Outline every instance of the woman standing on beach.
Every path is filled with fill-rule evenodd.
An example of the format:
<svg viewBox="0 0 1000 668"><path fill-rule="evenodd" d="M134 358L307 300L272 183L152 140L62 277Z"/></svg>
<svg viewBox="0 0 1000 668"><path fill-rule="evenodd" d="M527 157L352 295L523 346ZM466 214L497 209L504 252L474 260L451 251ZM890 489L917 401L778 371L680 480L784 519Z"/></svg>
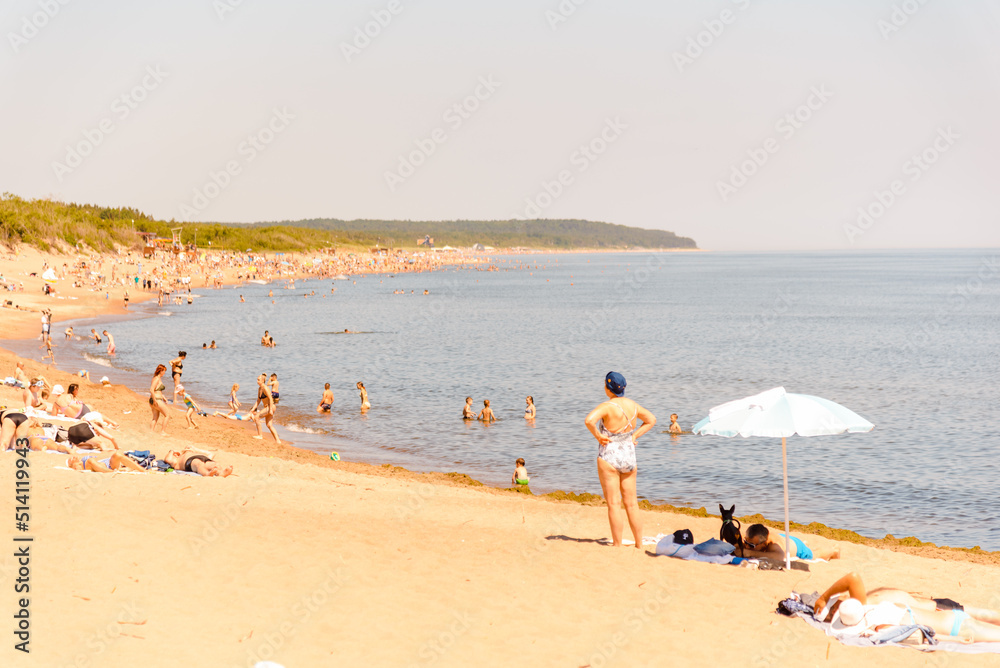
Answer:
<svg viewBox="0 0 1000 668"><path fill-rule="evenodd" d="M607 505L613 545L617 547L622 545L623 524L621 514L621 506L623 502L636 547L642 549L642 528L638 512L636 485L637 477L637 464L635 450L635 441L655 425L657 419L650 412L635 402L624 397L626 381L622 375L616 372L609 372L606 377L604 390L608 400L595 407L586 418L585 423L599 444L597 464L600 481ZM643 423L638 427L637 420Z"/></svg>
<svg viewBox="0 0 1000 668"><path fill-rule="evenodd" d="M371 404L369 403L367 390L362 382L358 381L356 384L356 386L359 391L361 402L361 410L365 411L371 408Z"/></svg>
<svg viewBox="0 0 1000 668"><path fill-rule="evenodd" d="M151 408L152 415L151 424L151 430L155 432L157 423L162 421L159 433L164 434L166 425L169 420L169 416L167 403L163 394L165 387L163 381L163 377L166 372L166 366L160 364L156 368L151 382L149 404Z"/></svg>
<svg viewBox="0 0 1000 668"><path fill-rule="evenodd" d="M178 388L181 384L181 378L183 371L183 363L187 354L185 351L178 351L178 357L170 361L172 378L174 383L174 390L173 403L177 404L177 397L179 393Z"/></svg>
<svg viewBox="0 0 1000 668"><path fill-rule="evenodd" d="M258 433L254 438L259 439L263 438L260 426L260 418L263 417L267 427L277 444L281 444L280 440L273 425L273 421L275 410L275 403L270 389L267 383L267 375L263 373L258 376L258 393L256 402L250 411L250 415L254 422Z"/></svg>

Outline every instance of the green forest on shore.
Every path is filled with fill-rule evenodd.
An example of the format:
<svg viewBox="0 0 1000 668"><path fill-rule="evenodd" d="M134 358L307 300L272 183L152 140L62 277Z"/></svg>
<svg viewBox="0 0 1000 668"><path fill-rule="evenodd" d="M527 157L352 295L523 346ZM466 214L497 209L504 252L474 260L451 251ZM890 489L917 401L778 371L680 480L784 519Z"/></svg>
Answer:
<svg viewBox="0 0 1000 668"><path fill-rule="evenodd" d="M651 230L583 220L482 221L401 221L320 219L247 224L237 223L184 223L158 220L134 208L58 202L46 199L30 200L6 192L0 198L0 243L10 247L23 243L47 250L87 247L96 251L109 251L118 248L140 249L144 242L141 233L150 233L162 238L170 238L172 229L181 228L181 243L222 250L285 251L307 251L346 247L367 248L375 246L395 248L417 248L417 241L429 236L437 246L469 247L477 243L492 247L561 250L588 249L697 249L694 240L661 230Z"/></svg>

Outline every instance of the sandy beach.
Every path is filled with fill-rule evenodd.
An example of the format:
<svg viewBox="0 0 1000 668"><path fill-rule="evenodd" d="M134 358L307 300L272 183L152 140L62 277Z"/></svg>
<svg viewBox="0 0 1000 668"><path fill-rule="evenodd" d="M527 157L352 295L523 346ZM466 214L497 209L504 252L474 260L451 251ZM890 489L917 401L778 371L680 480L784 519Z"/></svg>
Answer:
<svg viewBox="0 0 1000 668"><path fill-rule="evenodd" d="M521 664L535 666L658 666L719 661L752 665L1000 665L1000 656L923 655L912 649L845 647L797 620L774 615L774 607L792 591L821 591L848 570L858 571L871 587L882 585L953 598L971 606L1000 608L1000 575L995 554L919 547L863 545L799 533L814 549L841 548L842 560L811 565L810 571L769 572L656 557L647 550L613 549L597 542L609 535L606 510L601 504L555 500L484 487L460 473L413 473L400 468L331 460L311 452L254 439L244 424L202 418L200 430L186 430L180 410L171 419L168 438L150 434L147 400L123 387L84 383L81 398L121 424L120 440L125 448L149 449L158 454L187 443L212 451L220 464L234 467L235 475L225 479L180 475L83 473L64 469L65 455L30 453L30 529L19 536L14 527L15 487L7 484L8 546L0 563L6 610L17 611L19 564L11 546L30 548L30 655L15 651L13 635L0 651L0 666L251 666L268 659L284 666L448 666ZM83 288L60 290L58 302L41 294L41 278L24 278L25 291L5 297L31 309L58 304L53 339L63 336L58 321L122 310L119 302ZM645 512L646 536L689 528L697 541L719 536L720 519L673 512ZM37 336L39 313L4 309L0 337ZM40 259L29 252L0 266L8 279L35 267ZM52 383L75 383L74 376L26 360L28 377L42 373ZM8 452L0 459L4 480L15 480L17 455ZM20 390L0 386L0 404L20 406ZM18 357L0 352L0 376L12 375Z"/></svg>

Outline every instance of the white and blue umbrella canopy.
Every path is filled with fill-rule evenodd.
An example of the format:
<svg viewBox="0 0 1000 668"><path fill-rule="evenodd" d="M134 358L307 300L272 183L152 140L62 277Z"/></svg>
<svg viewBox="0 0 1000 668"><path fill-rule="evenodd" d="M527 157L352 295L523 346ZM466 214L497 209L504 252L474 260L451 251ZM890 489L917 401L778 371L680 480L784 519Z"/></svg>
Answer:
<svg viewBox="0 0 1000 668"><path fill-rule="evenodd" d="M787 393L783 387L778 387L753 396L723 404L710 409L709 416L697 423L692 429L692 433L724 436L763 437L813 436L872 431L874 425L846 407L823 398L810 395Z"/></svg>
<svg viewBox="0 0 1000 668"><path fill-rule="evenodd" d="M874 425L846 407L817 396L787 393L784 387L777 387L750 397L725 403L710 409L709 416L697 423L692 429L692 433L706 435L757 437L782 437L782 452L785 518L785 542L786 568L790 568L790 548L787 457L785 438L796 434L803 436L836 435L846 432L867 432L873 430Z"/></svg>

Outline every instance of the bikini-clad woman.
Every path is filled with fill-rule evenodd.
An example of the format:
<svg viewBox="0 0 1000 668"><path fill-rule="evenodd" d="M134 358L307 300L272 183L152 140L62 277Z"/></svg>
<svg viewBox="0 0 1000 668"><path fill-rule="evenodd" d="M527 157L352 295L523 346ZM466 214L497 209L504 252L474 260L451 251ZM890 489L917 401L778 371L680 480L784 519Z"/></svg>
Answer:
<svg viewBox="0 0 1000 668"><path fill-rule="evenodd" d="M172 378L174 383L174 390L173 403L177 405L177 398L179 393L177 388L181 383L181 378L183 371L183 363L186 358L187 353L184 351L179 351L178 357L170 361Z"/></svg>
<svg viewBox="0 0 1000 668"><path fill-rule="evenodd" d="M524 413L524 418L527 420L534 420L536 416L536 408L534 404L533 397L529 395L526 398L526 405Z"/></svg>
<svg viewBox="0 0 1000 668"><path fill-rule="evenodd" d="M10 409L0 410L0 452L14 446L17 438L27 438L28 429L32 423L31 419L22 412Z"/></svg>
<svg viewBox="0 0 1000 668"><path fill-rule="evenodd" d="M169 420L169 414L166 400L163 394L165 387L163 381L163 377L166 372L166 366L161 364L156 367L151 383L149 403L152 414L151 428L155 433L156 423L161 422L160 434L164 434L166 425Z"/></svg>
<svg viewBox="0 0 1000 668"><path fill-rule="evenodd" d="M586 418L585 422L588 429L598 441L599 448L597 464L600 481L607 505L613 545L617 547L622 545L623 524L621 514L621 506L623 501L636 548L642 549L642 530L638 507L636 490L637 466L635 451L635 442L656 424L655 416L637 403L624 397L626 382L623 376L616 372L609 372L606 377L604 390L609 400L596 406ZM641 420L642 424L638 425L637 420Z"/></svg>
<svg viewBox="0 0 1000 668"><path fill-rule="evenodd" d="M257 399L254 405L250 411L250 415L254 422L258 433L254 438L259 439L263 438L260 426L260 418L263 417L267 428L273 437L276 443L280 445L281 443L274 426L273 421L275 410L275 405L273 396L267 382L267 375L262 373L258 377L258 390Z"/></svg>

